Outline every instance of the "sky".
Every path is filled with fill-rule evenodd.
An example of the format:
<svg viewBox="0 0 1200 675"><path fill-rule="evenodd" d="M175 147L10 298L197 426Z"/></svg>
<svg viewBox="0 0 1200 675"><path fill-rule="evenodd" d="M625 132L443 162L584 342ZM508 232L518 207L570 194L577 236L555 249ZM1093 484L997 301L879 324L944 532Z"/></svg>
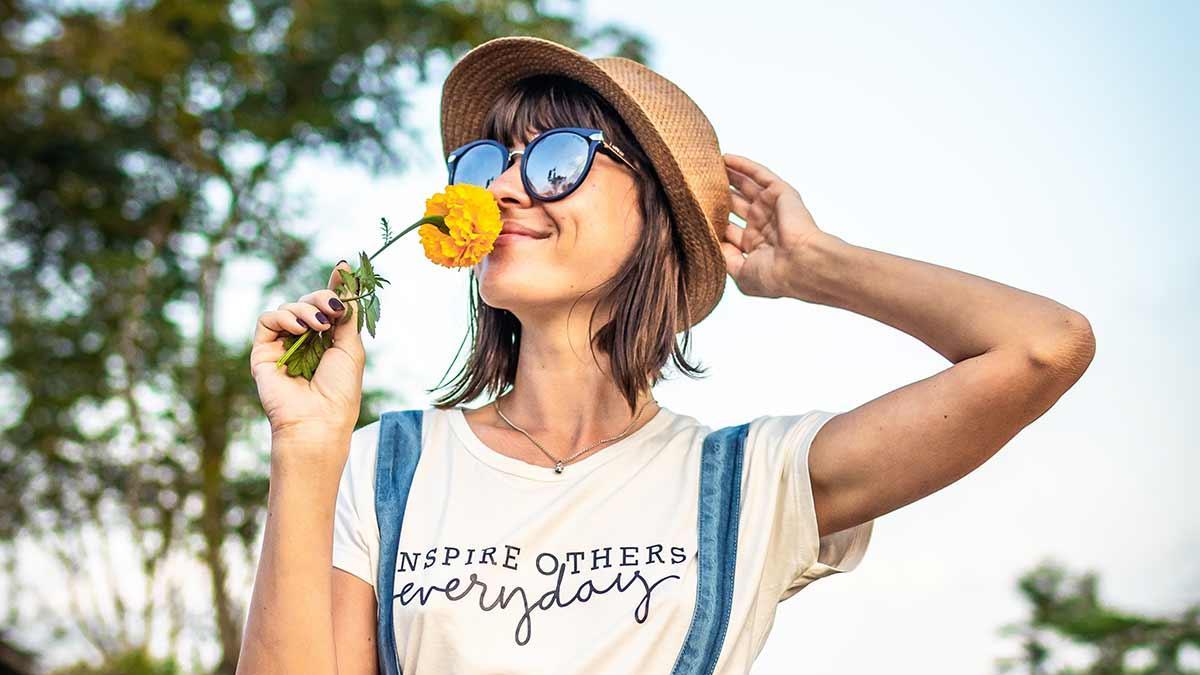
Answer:
<svg viewBox="0 0 1200 675"><path fill-rule="evenodd" d="M1019 646L998 630L1028 614L1014 581L1044 558L1101 574L1101 597L1122 609L1166 614L1200 598L1200 510L1192 483L1200 471L1197 447L1200 363L1191 348L1200 341L1200 192L1193 187L1200 169L1200 87L1186 75L1200 67L1200 5L1185 3L959 3L661 2L592 0L585 13L594 22L618 22L650 37L652 67L686 90L713 122L723 150L759 161L798 189L819 227L853 244L958 269L1048 297L1086 314L1097 337L1097 354L1087 373L1060 401L973 473L926 498L877 519L868 552L857 570L818 581L782 604L753 674L882 672L991 673L995 658L1016 655ZM795 300L746 297L729 279L721 305L693 330L691 354L712 372L700 381L677 376L654 391L665 407L697 417L714 428L768 414L795 414L816 408L843 412L951 365L908 334L852 312ZM377 248L379 216L404 225L419 218L425 197L445 184L438 125L440 87L448 63L415 93L409 116L426 141L404 174L376 177L326 156L300 162L289 184L308 198L296 230L311 233L324 257L334 260ZM379 337L367 339L367 384L401 392L396 408L426 405L466 331L467 274L430 265L413 244L393 246L375 264L392 283L383 293ZM253 307L241 298L259 270L247 262L226 272L219 329L230 339L244 339L257 313L285 301L272 297Z"/></svg>

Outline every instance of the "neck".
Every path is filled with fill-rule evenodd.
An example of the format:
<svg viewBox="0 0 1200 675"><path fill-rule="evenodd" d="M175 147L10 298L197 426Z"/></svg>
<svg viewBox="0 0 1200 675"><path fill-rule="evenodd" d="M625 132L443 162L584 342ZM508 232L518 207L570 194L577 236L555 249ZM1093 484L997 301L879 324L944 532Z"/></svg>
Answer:
<svg viewBox="0 0 1200 675"><path fill-rule="evenodd" d="M609 375L610 369L608 356L597 352L593 361L590 352L583 352L565 343L556 344L539 341L535 335L523 333L516 377L512 388L496 401L503 415L556 455L567 456L594 443L621 434L627 430L631 434L653 418L659 407L647 385L639 392L632 412L626 399ZM511 430L509 424L497 415L488 423Z"/></svg>

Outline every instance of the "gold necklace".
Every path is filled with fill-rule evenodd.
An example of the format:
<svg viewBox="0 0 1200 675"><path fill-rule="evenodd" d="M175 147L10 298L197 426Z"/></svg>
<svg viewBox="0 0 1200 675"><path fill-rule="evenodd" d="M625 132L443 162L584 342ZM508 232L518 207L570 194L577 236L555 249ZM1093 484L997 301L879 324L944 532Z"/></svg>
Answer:
<svg viewBox="0 0 1200 675"><path fill-rule="evenodd" d="M553 456L539 443L525 431L511 422L501 411L498 404L498 399L494 399L493 405L500 416L507 424L524 435L555 463L554 469L556 473L563 473L566 464L585 452L603 443L616 440L626 435L640 417L645 408L652 402L657 402L652 399L646 402L631 421L626 430L617 436L599 441L565 459L560 459Z"/></svg>

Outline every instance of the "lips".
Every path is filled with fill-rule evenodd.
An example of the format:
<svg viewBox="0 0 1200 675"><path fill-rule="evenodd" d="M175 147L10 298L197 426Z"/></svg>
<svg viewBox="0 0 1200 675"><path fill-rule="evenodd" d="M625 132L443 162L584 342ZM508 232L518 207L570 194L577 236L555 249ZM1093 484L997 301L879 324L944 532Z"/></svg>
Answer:
<svg viewBox="0 0 1200 675"><path fill-rule="evenodd" d="M502 233L495 239L494 246L498 248L512 244L517 244L525 242L534 243L547 237L537 238L527 235L515 233Z"/></svg>
<svg viewBox="0 0 1200 675"><path fill-rule="evenodd" d="M507 223L502 224L501 235L510 234L527 236L536 239L542 239L550 236L550 232L541 232L513 223Z"/></svg>

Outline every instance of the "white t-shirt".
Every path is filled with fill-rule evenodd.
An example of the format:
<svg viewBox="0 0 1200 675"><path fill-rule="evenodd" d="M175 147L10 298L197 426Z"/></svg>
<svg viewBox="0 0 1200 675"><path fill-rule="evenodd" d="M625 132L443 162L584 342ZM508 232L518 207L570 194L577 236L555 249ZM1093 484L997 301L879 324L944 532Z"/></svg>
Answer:
<svg viewBox="0 0 1200 675"><path fill-rule="evenodd" d="M399 545L393 604L398 662L405 673L606 674L669 673L687 634L695 607L699 471L703 439L712 429L690 416L662 408L637 431L567 466L562 474L490 450L469 427L461 407L423 411L422 450L408 498ZM762 416L752 421L745 444L734 590L731 613L715 675L746 674L768 636L778 604L818 578L855 569L866 551L874 520L819 539L806 457L818 428L838 413L812 410L797 416ZM374 468L380 421L356 429L337 495L332 565L375 585L380 543L374 510Z"/></svg>

